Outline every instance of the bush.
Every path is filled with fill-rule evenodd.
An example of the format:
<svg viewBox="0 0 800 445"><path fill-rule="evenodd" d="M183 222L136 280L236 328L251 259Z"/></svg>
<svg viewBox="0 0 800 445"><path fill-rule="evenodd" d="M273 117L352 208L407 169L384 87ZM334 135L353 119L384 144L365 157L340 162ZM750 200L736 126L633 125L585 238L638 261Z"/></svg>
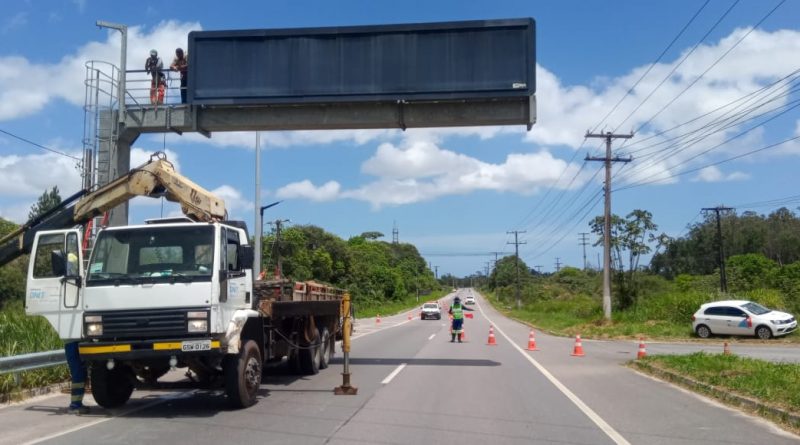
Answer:
<svg viewBox="0 0 800 445"><path fill-rule="evenodd" d="M777 263L760 254L746 254L742 255L735 255L728 258L727 262L728 288L732 291L748 291L756 289L768 287L779 267Z"/></svg>

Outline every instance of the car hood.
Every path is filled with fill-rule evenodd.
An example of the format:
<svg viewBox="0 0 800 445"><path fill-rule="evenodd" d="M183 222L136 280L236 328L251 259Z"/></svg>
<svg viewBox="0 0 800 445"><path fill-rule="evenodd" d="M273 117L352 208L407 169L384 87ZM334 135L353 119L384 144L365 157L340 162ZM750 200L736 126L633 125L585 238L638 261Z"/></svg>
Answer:
<svg viewBox="0 0 800 445"><path fill-rule="evenodd" d="M763 317L776 320L784 320L789 318L793 318L793 315L785 312L777 311L772 311L768 313L761 316Z"/></svg>

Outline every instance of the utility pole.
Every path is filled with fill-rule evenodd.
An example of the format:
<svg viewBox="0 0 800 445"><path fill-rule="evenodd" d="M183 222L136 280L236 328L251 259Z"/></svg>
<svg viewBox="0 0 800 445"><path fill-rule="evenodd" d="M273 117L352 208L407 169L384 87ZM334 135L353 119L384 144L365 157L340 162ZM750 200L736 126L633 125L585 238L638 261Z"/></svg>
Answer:
<svg viewBox="0 0 800 445"><path fill-rule="evenodd" d="M537 265L533 267L536 268L538 273L539 273L540 276L542 274L541 270L543 266L541 265Z"/></svg>
<svg viewBox="0 0 800 445"><path fill-rule="evenodd" d="M556 273L560 272L561 265L560 261L560 257L556 257L555 268L556 266Z"/></svg>
<svg viewBox="0 0 800 445"><path fill-rule="evenodd" d="M515 264L516 282L515 295L517 308L520 309L521 307L519 275L519 245L528 243L526 242L520 242L518 239L518 235L521 233L526 233L526 231L520 231L516 230L507 232L509 234L513 233L515 237L513 244L515 245ZM512 244L510 241L506 244Z"/></svg>
<svg viewBox="0 0 800 445"><path fill-rule="evenodd" d="M721 218L720 216L721 212L726 212L734 210L734 208L721 206L719 206L712 208L703 208L702 212L714 212L716 216L718 252L718 259L720 271L720 292L727 293L727 278L725 266L725 260L721 227Z"/></svg>
<svg viewBox="0 0 800 445"><path fill-rule="evenodd" d="M587 155L585 161L602 161L605 165L605 171L604 194L605 198L604 209L604 227L603 292L603 303L604 319L611 321L611 256L610 248L611 214L611 167L613 162L621 162L626 163L632 160L630 157L625 158L617 156L612 157L611 145L613 139L629 139L633 137L633 133L627 134L614 134L610 132L595 134L587 132L585 138L603 138L606 142L606 153L604 157L591 157Z"/></svg>
<svg viewBox="0 0 800 445"><path fill-rule="evenodd" d="M280 249L280 240L282 225L285 222L291 222L287 219L282 220L278 219L270 224L275 224L276 228L276 235L275 244L277 260L276 260L278 271L279 279L283 279L282 261Z"/></svg>
<svg viewBox="0 0 800 445"><path fill-rule="evenodd" d="M581 232L580 234L579 232L580 238L580 243L578 243L582 246L583 250L583 266L584 270L587 270L588 268L587 260L586 255L586 247L588 244L588 237L589 233L585 232Z"/></svg>
<svg viewBox="0 0 800 445"><path fill-rule="evenodd" d="M396 221L394 221L392 235L392 243L394 244L398 244L399 242L399 230Z"/></svg>
<svg viewBox="0 0 800 445"><path fill-rule="evenodd" d="M438 267L440 266L434 266L435 272L435 279L439 280L438 279Z"/></svg>

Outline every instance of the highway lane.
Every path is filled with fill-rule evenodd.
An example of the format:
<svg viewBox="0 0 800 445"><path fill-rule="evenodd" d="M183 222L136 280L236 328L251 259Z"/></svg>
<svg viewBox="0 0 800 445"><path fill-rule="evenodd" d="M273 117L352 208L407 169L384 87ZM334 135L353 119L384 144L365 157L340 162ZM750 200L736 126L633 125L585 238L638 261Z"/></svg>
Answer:
<svg viewBox="0 0 800 445"><path fill-rule="evenodd" d="M24 443L35 439L47 443L290 443L506 443L591 444L618 443L798 443L798 438L779 431L770 425L620 366L635 354L636 343L583 341L587 357L570 357L573 340L537 333L538 352L521 351L511 346L509 339L524 349L529 329L503 317L482 301L474 319L466 321L468 343L450 344L445 321L406 320L405 314L383 319L379 326L372 320L359 320L353 352L353 383L360 388L358 396L332 396L331 389L342 381L340 361L313 377L282 376L275 371L265 374L260 403L246 410L230 411L220 390L193 390L176 381L170 391L137 391L126 409L139 409L117 418L98 408L93 416L77 417L61 414L68 397L60 395L0 409L0 443ZM526 358L526 354L541 366L576 399L572 400ZM485 346L489 321L496 323L498 346Z"/></svg>

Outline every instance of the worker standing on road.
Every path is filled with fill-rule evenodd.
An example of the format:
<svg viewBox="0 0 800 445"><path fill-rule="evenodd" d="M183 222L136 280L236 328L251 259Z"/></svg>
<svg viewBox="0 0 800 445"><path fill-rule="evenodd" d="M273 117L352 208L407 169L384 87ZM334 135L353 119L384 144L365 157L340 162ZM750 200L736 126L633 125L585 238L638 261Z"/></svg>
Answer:
<svg viewBox="0 0 800 445"><path fill-rule="evenodd" d="M150 57L146 59L145 70L151 77L150 99L152 104L154 105L158 103L158 91L160 86L163 67L163 62L158 56L157 50L151 48Z"/></svg>
<svg viewBox="0 0 800 445"><path fill-rule="evenodd" d="M71 377L71 398L67 413L80 415L89 413L89 408L83 405L83 399L85 391L86 371L85 366L80 357L78 345L79 345L79 340L67 340L65 344L65 354ZM69 252L67 258L66 270L67 276L76 276L79 272L78 256L74 252Z"/></svg>
<svg viewBox="0 0 800 445"><path fill-rule="evenodd" d="M448 312L452 316L451 333L451 342L455 342L457 336L459 344L462 341L463 326L464 316L463 310L473 311L473 309L463 306L461 303L460 297L456 296L453 300L453 304L450 307Z"/></svg>

